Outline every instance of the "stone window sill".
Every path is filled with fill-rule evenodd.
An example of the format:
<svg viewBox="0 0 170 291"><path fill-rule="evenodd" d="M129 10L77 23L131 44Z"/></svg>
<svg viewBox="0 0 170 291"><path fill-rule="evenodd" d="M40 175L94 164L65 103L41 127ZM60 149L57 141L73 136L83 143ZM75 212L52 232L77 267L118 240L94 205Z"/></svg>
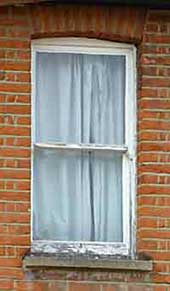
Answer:
<svg viewBox="0 0 170 291"><path fill-rule="evenodd" d="M121 270L142 271L152 271L153 267L153 265L152 261L148 260L144 260L122 259L103 259L95 258L91 259L87 258L77 258L76 256L71 258L66 257L62 258L62 257L39 255L35 255L31 254L27 256L26 255L23 261L24 267L25 268L59 268L75 268L102 269Z"/></svg>

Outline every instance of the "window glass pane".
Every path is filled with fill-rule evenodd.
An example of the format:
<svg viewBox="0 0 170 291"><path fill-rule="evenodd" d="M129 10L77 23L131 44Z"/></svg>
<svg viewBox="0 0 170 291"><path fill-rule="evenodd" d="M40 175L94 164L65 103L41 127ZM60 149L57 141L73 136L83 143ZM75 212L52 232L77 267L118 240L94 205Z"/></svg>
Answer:
<svg viewBox="0 0 170 291"><path fill-rule="evenodd" d="M35 149L34 176L34 239L44 240L75 241L91 241L118 242L122 242L122 156L117 153L99 151L94 153L74 151L41 149Z"/></svg>
<svg viewBox="0 0 170 291"><path fill-rule="evenodd" d="M36 141L47 142L84 143L115 144L124 144L124 106L125 84L125 56L98 55L55 53L37 53L36 65L37 86L36 90L37 94L36 99L36 120L37 124L36 133Z"/></svg>

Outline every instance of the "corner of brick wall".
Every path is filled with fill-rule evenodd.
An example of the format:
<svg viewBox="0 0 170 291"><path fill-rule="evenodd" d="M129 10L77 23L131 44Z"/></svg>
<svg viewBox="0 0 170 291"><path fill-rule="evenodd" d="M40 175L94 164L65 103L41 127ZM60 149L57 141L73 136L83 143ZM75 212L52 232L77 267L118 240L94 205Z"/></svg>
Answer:
<svg viewBox="0 0 170 291"><path fill-rule="evenodd" d="M169 131L170 127L170 11L162 11L152 10L148 12L143 38L143 41L140 47L140 86L138 102L138 190L137 201L138 209L137 213L138 221L138 231L137 235L138 243L138 250L142 252L146 253L152 257L154 261L154 269L153 282L170 284L170 277L169 273L170 269L170 213L169 209L170 199L170 158L169 154L170 146L170 135ZM164 290L162 285L160 290Z"/></svg>

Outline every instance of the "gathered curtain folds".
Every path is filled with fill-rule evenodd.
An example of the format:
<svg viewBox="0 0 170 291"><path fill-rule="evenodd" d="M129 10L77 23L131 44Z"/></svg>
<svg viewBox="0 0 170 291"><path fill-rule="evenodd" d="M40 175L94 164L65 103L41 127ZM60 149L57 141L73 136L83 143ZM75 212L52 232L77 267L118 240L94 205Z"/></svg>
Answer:
<svg viewBox="0 0 170 291"><path fill-rule="evenodd" d="M33 220L35 240L78 241L121 242L123 238L122 207L122 153L110 152L104 150L94 151L51 149L34 147L34 177L33 186L34 190L33 201L34 213ZM36 126L34 143L92 144L109 145L124 145L125 119L125 57L116 55L106 55L63 53L56 53L38 52L36 58L36 96L35 107L36 113L35 120Z"/></svg>

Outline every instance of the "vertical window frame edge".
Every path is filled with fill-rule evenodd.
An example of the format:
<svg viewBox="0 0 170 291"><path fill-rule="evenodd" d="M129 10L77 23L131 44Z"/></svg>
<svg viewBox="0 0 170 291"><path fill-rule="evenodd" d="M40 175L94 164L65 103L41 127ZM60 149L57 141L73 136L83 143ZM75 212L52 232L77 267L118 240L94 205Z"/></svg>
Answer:
<svg viewBox="0 0 170 291"><path fill-rule="evenodd" d="M123 224L124 228L123 232L124 238L124 242L127 244L128 252L131 258L135 258L136 250L136 187L137 183L136 176L136 135L137 131L136 130L137 119L136 96L136 47L132 45L129 50L129 54L126 55L126 79L125 102L125 143L128 147L128 152L124 156L123 179L123 188L124 186L123 195L123 214L124 222ZM128 181L129 187L126 187Z"/></svg>
<svg viewBox="0 0 170 291"><path fill-rule="evenodd" d="M98 40L93 40L93 44L97 41L99 46L101 42L101 46L91 47L87 45L87 39L74 38L81 42L83 39L83 45L85 48L85 52L89 51L90 54L92 48L96 50L96 54L106 51L105 55L124 55L126 59L125 81L126 85L125 90L125 143L128 147L128 153L123 154L122 169L122 183L123 189L122 193L123 235L123 242L118 243L116 242L111 243L105 242L78 242L44 241L33 240L33 179L34 177L33 168L34 148L36 124L36 116L35 112L36 108L36 57L37 52L61 52L63 47L65 44L60 43L60 37L55 40L53 39L49 39L33 40L31 47L31 84L32 88L31 101L31 118L32 122L31 131L31 253L56 253L57 251L61 253L61 249L65 249L68 245L68 249L72 249L73 253L83 253L91 250L95 255L99 255L128 256L134 258L136 250L136 49L134 45L124 44ZM73 38L64 38L65 43L69 43L66 47L67 52L73 52L69 50L70 47L70 42ZM76 45L72 45L73 51L79 53L83 46ZM127 179L129 187L126 187L127 183ZM92 39L88 39L89 43ZM110 46L106 46L109 42ZM106 251L103 250L107 247Z"/></svg>

